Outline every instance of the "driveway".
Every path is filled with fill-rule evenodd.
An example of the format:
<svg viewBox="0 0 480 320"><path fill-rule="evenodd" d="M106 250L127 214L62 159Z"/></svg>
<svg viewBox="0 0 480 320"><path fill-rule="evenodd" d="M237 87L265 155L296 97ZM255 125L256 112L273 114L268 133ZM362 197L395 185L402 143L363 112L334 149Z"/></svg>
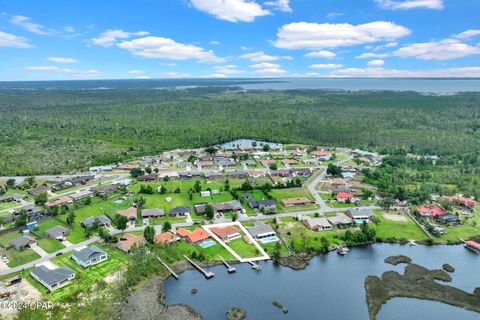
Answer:
<svg viewBox="0 0 480 320"><path fill-rule="evenodd" d="M40 247L36 244L32 244L30 247L30 248L42 257L46 256L49 254L45 251Z"/></svg>

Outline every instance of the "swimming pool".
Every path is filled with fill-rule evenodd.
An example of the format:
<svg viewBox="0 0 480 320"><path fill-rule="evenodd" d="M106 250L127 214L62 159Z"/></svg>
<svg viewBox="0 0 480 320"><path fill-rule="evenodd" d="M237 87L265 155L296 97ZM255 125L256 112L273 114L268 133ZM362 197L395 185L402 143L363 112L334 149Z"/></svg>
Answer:
<svg viewBox="0 0 480 320"><path fill-rule="evenodd" d="M210 247L216 244L216 242L212 240L207 240L209 241L206 241L199 245L201 246L201 247L205 249L206 248Z"/></svg>
<svg viewBox="0 0 480 320"><path fill-rule="evenodd" d="M275 242L279 240L280 239L276 236L272 236L268 237L260 239L260 240L262 243L266 243Z"/></svg>

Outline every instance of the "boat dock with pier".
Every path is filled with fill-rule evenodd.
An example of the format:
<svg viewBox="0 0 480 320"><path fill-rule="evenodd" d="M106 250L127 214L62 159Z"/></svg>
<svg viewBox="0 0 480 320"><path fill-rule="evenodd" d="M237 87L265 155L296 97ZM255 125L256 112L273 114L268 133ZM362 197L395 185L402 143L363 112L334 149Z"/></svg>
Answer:
<svg viewBox="0 0 480 320"><path fill-rule="evenodd" d="M184 254L184 258L188 261L199 271L205 276L205 278L209 279L213 277L214 277L214 273L209 271L207 271L201 267L185 255Z"/></svg>

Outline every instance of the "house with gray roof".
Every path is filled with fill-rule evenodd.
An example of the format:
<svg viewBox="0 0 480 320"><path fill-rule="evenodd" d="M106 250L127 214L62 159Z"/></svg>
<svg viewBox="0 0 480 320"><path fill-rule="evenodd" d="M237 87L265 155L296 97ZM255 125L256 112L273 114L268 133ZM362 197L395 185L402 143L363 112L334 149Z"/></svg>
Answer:
<svg viewBox="0 0 480 320"><path fill-rule="evenodd" d="M349 217L346 215L342 213L337 213L337 215L333 217L329 217L327 218L330 223L335 227L345 227L353 225L353 220Z"/></svg>
<svg viewBox="0 0 480 320"><path fill-rule="evenodd" d="M87 218L81 221L81 225L86 228L91 228L94 224L96 220L99 226L110 226L111 222L109 218L103 215L99 215L101 216L96 216Z"/></svg>
<svg viewBox="0 0 480 320"><path fill-rule="evenodd" d="M90 246L85 248L79 251L74 251L71 257L71 259L84 268L88 268L90 266L98 264L108 259L108 254L103 250L94 245Z"/></svg>
<svg viewBox="0 0 480 320"><path fill-rule="evenodd" d="M171 217L180 216L184 216L191 213L191 208L188 206L180 206L178 207L172 208L169 213Z"/></svg>
<svg viewBox="0 0 480 320"><path fill-rule="evenodd" d="M348 210L347 215L354 220L360 223L364 222L362 221L368 221L366 222L372 221L375 219L375 215L373 211L374 210L362 208L352 208Z"/></svg>
<svg viewBox="0 0 480 320"><path fill-rule="evenodd" d="M75 278L75 272L67 267L61 267L54 269L50 269L42 265L31 269L30 274L31 276L45 287L51 292L68 284Z"/></svg>
<svg viewBox="0 0 480 320"><path fill-rule="evenodd" d="M332 225L328 220L327 218L323 217L319 217L313 218L305 216L301 216L300 218L299 216L299 221L300 221L311 230L316 231L328 230L332 229Z"/></svg>
<svg viewBox="0 0 480 320"><path fill-rule="evenodd" d="M250 198L247 201L249 205L252 209L258 209L262 211L271 210L276 210L276 208L277 208L275 199L258 200L254 200Z"/></svg>
<svg viewBox="0 0 480 320"><path fill-rule="evenodd" d="M26 248L28 248L33 244L37 243L37 242L33 237L25 235L26 236L20 236L12 240L10 244L13 247L17 250L22 250Z"/></svg>
<svg viewBox="0 0 480 320"><path fill-rule="evenodd" d="M65 240L66 236L69 234L69 230L67 228L60 226L55 226L45 231L45 234L49 237L56 240L61 241Z"/></svg>
<svg viewBox="0 0 480 320"><path fill-rule="evenodd" d="M141 214L143 219L150 218L158 218L163 217L165 216L165 212L164 209L154 208L152 209L143 209L141 210Z"/></svg>
<svg viewBox="0 0 480 320"><path fill-rule="evenodd" d="M247 230L252 236L253 237L257 239L261 239L269 237L275 236L275 232L271 226L261 221L256 221L254 225L254 226L245 228L247 229Z"/></svg>

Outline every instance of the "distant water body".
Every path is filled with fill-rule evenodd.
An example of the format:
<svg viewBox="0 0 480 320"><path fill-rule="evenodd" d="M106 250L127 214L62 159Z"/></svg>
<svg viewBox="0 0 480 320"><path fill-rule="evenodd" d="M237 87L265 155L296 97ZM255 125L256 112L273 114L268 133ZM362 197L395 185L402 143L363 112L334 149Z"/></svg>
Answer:
<svg viewBox="0 0 480 320"><path fill-rule="evenodd" d="M181 274L179 280L169 278L164 284L166 295L166 302L170 304L182 303L190 305L206 319L213 320L225 320L225 312L234 306L244 308L247 312L247 319L324 320L369 320L364 284L365 276L370 275L381 276L384 271L393 270L403 273L405 265L392 266L383 262L387 256L403 254L412 258L413 262L431 269L440 269L443 263L448 263L457 268L452 275L453 280L449 285L471 292L480 285L480 276L478 272L480 257L466 250L461 246L412 246L391 244L376 244L370 246L353 248L347 256L340 256L334 252L313 258L310 264L305 270L297 271L285 267L275 266L271 261L261 263L262 272L255 272L246 264L236 265L237 270L236 274L228 274L224 265L208 268L216 274L214 278L207 280L197 271L187 271ZM480 314L437 302L404 298L395 298L383 305L377 320L469 320L480 319ZM271 304L274 299L289 309L288 314L284 314ZM191 288L198 288L198 294L191 294Z"/></svg>
<svg viewBox="0 0 480 320"><path fill-rule="evenodd" d="M469 92L480 91L480 78L280 78L270 79L246 78L244 79L167 79L101 80L61 81L0 82L0 90L16 89L21 90L97 90L120 89L182 89L200 87L240 87L246 90L283 90L306 89L338 90L357 91L368 90L413 91L424 93L443 94L452 94L460 92Z"/></svg>

